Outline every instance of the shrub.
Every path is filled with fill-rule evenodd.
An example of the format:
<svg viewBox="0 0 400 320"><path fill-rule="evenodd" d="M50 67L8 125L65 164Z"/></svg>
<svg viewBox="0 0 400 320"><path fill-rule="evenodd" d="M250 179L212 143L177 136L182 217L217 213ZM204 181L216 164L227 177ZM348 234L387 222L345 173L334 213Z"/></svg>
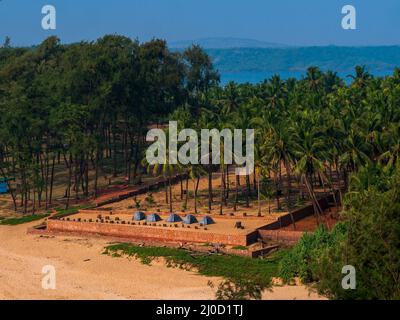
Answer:
<svg viewBox="0 0 400 320"><path fill-rule="evenodd" d="M142 208L141 207L141 201L139 200L135 197L134 200L135 204L135 208L138 209Z"/></svg>
<svg viewBox="0 0 400 320"><path fill-rule="evenodd" d="M315 269L319 262L319 258L323 255L325 251L337 245L346 238L346 226L343 222L335 226L333 230L330 233L324 226L320 226L313 234L305 233L298 243L292 250L288 251L281 261L280 264L280 276L284 281L289 282L295 277L299 277L304 282L308 283L319 280L316 277L314 273Z"/></svg>
<svg viewBox="0 0 400 320"><path fill-rule="evenodd" d="M145 198L145 202L150 206L156 204L156 202L155 201L152 193L148 193L150 194Z"/></svg>

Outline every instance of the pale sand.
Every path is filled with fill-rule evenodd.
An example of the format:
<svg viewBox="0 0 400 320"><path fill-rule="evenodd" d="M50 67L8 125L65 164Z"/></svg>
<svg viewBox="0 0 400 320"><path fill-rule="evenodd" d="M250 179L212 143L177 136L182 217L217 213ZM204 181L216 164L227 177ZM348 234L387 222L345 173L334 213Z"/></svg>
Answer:
<svg viewBox="0 0 400 320"><path fill-rule="evenodd" d="M144 265L137 261L125 258L114 258L101 254L105 245L107 245L107 240L97 238L71 237L60 236L54 237L41 237L37 235L27 235L25 230L38 222L17 226L0 226L0 299L202 299L214 299L214 291L207 284L209 280L218 283L222 279L205 277L195 273L167 267L162 263L154 263L150 266ZM274 288L274 292L268 292L264 294L264 299L315 299L320 298L315 294L309 295L309 291L304 287L283 286ZM43 275L42 268L46 265L53 265L56 269L56 290L43 290L41 284Z"/></svg>

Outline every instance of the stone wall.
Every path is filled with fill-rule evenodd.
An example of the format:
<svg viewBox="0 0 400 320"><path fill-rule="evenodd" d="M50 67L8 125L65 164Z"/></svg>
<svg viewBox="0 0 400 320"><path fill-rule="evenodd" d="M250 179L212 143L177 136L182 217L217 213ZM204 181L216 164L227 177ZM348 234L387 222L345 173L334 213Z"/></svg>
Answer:
<svg viewBox="0 0 400 320"><path fill-rule="evenodd" d="M298 242L302 236L303 236L304 232L298 231L294 231L274 230L258 230L259 235L262 240L267 241L274 241L283 242L289 244L294 244Z"/></svg>
<svg viewBox="0 0 400 320"><path fill-rule="evenodd" d="M312 204L295 210L290 213L284 215L278 218L278 220L259 229L266 230L276 230L287 226L295 222L303 219L314 214L314 209ZM319 203L322 209L323 210L327 209L333 200L333 196L329 194L329 196L319 199Z"/></svg>
<svg viewBox="0 0 400 320"><path fill-rule="evenodd" d="M53 219L47 220L47 229L50 231L81 233L86 233L109 236L113 237L156 240L158 241L173 242L216 243L228 245L236 245L247 246L258 235L253 232L249 234L232 235L218 234L213 233L209 230L182 230L178 228L174 229L166 227L138 226L114 224L110 224L91 222L83 222L65 221Z"/></svg>

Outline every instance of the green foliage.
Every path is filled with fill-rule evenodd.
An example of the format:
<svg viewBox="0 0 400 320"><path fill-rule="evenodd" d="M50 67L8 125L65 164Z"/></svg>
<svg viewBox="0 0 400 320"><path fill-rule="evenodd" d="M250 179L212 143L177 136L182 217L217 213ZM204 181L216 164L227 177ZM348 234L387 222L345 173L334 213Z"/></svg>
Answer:
<svg viewBox="0 0 400 320"><path fill-rule="evenodd" d="M41 220L48 217L50 215L48 214L42 214L38 215L30 215L22 217L16 218L0 219L0 225L8 225L13 226L27 223L39 220Z"/></svg>
<svg viewBox="0 0 400 320"><path fill-rule="evenodd" d="M85 205L73 207L68 209L64 209L58 208L56 209L57 213L52 217L56 218L60 218L77 213L80 211L78 210L94 208L93 207L93 205L87 204L89 205Z"/></svg>
<svg viewBox="0 0 400 320"><path fill-rule="evenodd" d="M201 274L207 276L217 276L226 278L240 286L251 282L254 286L269 287L271 282L271 278L276 276L278 272L278 264L283 253L278 253L273 256L262 260L230 255L191 255L191 253L183 250L173 248L151 247L140 247L129 244L117 244L106 247L104 253L112 255L116 253L134 257L138 259L143 263L150 264L152 260L161 257L165 258L168 266L186 269L195 269Z"/></svg>
<svg viewBox="0 0 400 320"><path fill-rule="evenodd" d="M155 201L152 193L151 193L147 195L145 199L146 203L151 206L152 205L156 204L156 202Z"/></svg>
<svg viewBox="0 0 400 320"><path fill-rule="evenodd" d="M288 281L297 276L307 283L312 283L320 293L335 299L400 299L400 293L400 179L399 166L391 166L371 165L361 169L359 173L351 177L349 191L345 198L345 209L342 216L345 222L337 225L330 233L323 228L319 228L313 235L306 234L300 241L282 260L280 266L281 277ZM340 284L343 278L342 269L344 265L351 265L355 267L356 273L356 290L344 290Z"/></svg>
<svg viewBox="0 0 400 320"><path fill-rule="evenodd" d="M330 233L324 226L320 226L314 233L306 233L300 240L295 247L286 253L286 254L280 262L280 276L284 281L289 282L294 278L298 277L303 281L308 283L320 280L315 278L314 269L320 262L320 258L328 249L335 247L343 241L347 237L346 224L342 223L338 223Z"/></svg>
<svg viewBox="0 0 400 320"><path fill-rule="evenodd" d="M215 295L217 300L229 300L233 301L238 300L258 300L262 299L262 294L264 290L269 289L264 285L257 284L252 281L244 280L233 281L228 279L223 281L219 284ZM214 285L209 285L212 287Z"/></svg>
<svg viewBox="0 0 400 320"><path fill-rule="evenodd" d="M235 246L231 249L236 250L246 250L249 249L245 246Z"/></svg>
<svg viewBox="0 0 400 320"><path fill-rule="evenodd" d="M141 207L141 200L140 200L135 197L134 200L135 204L135 208L138 209L142 208Z"/></svg>

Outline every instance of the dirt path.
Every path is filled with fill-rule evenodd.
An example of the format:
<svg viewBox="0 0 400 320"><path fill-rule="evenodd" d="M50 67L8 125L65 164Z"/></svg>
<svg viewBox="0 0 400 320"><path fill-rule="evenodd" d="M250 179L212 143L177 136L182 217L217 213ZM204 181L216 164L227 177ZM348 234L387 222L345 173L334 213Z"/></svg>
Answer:
<svg viewBox="0 0 400 320"><path fill-rule="evenodd" d="M151 266L144 265L137 261L121 258L117 259L101 254L108 241L96 238L59 237L42 237L35 235L26 235L26 229L36 223L32 223L14 227L0 226L0 299L213 299L215 293L207 285L208 279L217 283L220 279L201 276L194 273L166 267L163 263L156 263ZM318 298L315 294L309 295L308 290L303 287L277 287L273 293L265 293L265 299L303 299ZM43 290L41 284L43 275L42 268L46 265L53 265L56 270L56 290Z"/></svg>

